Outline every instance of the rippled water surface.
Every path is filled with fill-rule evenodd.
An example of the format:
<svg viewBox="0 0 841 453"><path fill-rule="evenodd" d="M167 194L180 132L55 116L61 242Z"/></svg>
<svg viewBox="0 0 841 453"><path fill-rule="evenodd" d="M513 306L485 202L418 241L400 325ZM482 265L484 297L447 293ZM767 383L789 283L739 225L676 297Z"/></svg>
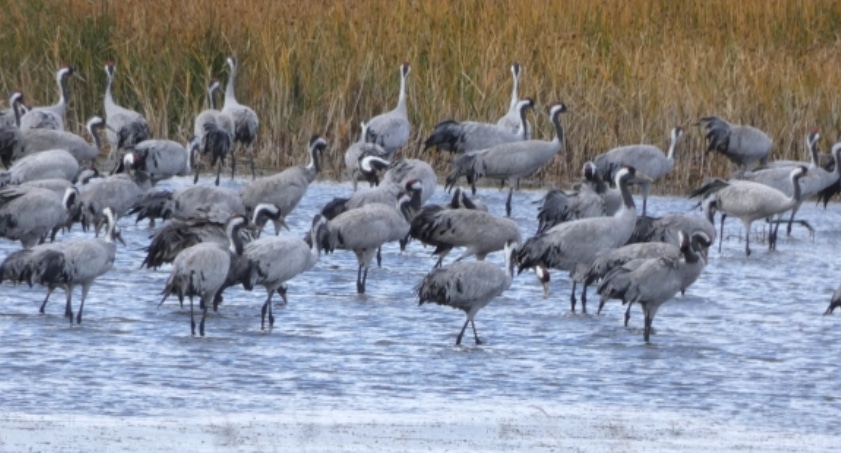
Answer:
<svg viewBox="0 0 841 453"><path fill-rule="evenodd" d="M480 402L540 401L555 405L569 403L694 412L715 421L838 435L841 315L821 317L841 275L841 206L832 205L825 211L807 203L801 211L817 230L813 240L802 227L780 241L774 253L758 241L750 258L744 256L739 222L729 219L722 253L712 250L707 270L687 294L668 303L658 312L652 344L643 344L640 312L634 309L629 330L622 326L623 307L613 300L600 316L569 313L567 277L555 272L548 300L531 272L518 276L508 292L479 313L475 324L486 344L476 347L467 333L464 347L452 346L465 317L461 312L437 305L418 306L412 290L434 263L429 250L414 242L403 255L395 243L384 247L382 268L370 270L366 296L355 294L356 259L344 250L323 257L313 270L289 282L289 306L276 308L275 330L261 333L259 313L265 294L261 287L250 293L237 288L228 291L218 313L208 315L206 338L190 337L189 313L173 300L158 308L159 295L170 268L153 271L139 268L151 229L124 218L121 224L128 246L120 248L114 269L97 281L88 298L82 326L69 327L63 315L63 293L57 291L44 316L37 314L45 289L0 285L0 403L5 410L30 413L145 415L185 415L193 411L274 413L301 410L425 411ZM316 183L288 220L294 234L304 234L318 208L334 196L349 193L349 184ZM536 204L542 191L515 193L515 216L526 238L535 230ZM652 214L689 211L694 203L684 199L654 197L648 203ZM507 192L485 188L479 194L499 214ZM3 257L20 246L3 239L0 248ZM447 197L439 187L432 202L443 202ZM501 264L501 252L488 258ZM188 182L181 180L168 183L170 187ZM236 189L242 182L227 182Z"/></svg>

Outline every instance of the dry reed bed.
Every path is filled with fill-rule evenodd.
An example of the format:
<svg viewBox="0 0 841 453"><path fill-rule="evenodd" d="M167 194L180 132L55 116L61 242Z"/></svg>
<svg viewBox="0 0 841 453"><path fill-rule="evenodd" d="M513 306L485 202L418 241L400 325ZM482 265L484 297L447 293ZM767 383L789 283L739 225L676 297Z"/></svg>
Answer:
<svg viewBox="0 0 841 453"><path fill-rule="evenodd" d="M689 132L679 151L678 169L660 190L684 192L705 175L726 174L730 166L718 156L704 155L700 131L691 125L701 116L713 113L762 128L775 138L775 158L805 158L803 136L811 127L819 127L830 144L841 136L841 83L839 33L841 1L741 0L737 9L732 2L715 0L566 1L508 0L491 1L379 0L294 2L238 0L211 3L202 1L82 0L6 2L0 20L0 44L4 63L0 78L0 92L22 89L34 105L55 102L53 71L63 62L74 64L88 83L71 82L72 99L67 121L78 130L87 116L101 113L105 60L115 60L119 72L114 94L118 102L146 113L156 135L185 140L191 130L192 118L204 105L204 87L211 76L226 80L224 58L233 52L241 59L237 97L260 113L262 125L258 148L261 164L275 169L303 161L306 138L315 132L327 136L331 143L327 176L338 176L342 152L358 135L358 121L395 106L399 64L405 60L413 64L409 84L409 109L415 131L404 156L420 156L422 140L439 120L447 118L494 121L506 111L510 94L510 63L516 60L525 67L521 95L533 97L542 107L560 99L576 112L563 118L569 135L565 152L537 177L550 185L576 179L582 162L613 146L644 142L666 146L668 131L676 124L686 125ZM543 107L533 120L538 138L552 134ZM430 153L439 171L446 171L448 156Z"/></svg>

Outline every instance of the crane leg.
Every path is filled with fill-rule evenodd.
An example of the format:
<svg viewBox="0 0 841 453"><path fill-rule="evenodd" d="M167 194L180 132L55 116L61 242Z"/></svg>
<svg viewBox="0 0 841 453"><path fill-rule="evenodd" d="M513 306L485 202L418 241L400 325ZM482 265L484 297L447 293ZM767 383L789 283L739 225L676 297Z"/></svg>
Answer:
<svg viewBox="0 0 841 453"><path fill-rule="evenodd" d="M215 183L216 186L219 186L221 173L223 163L221 159L217 165L217 173Z"/></svg>
<svg viewBox="0 0 841 453"><path fill-rule="evenodd" d="M509 189L509 192L506 203L506 216L510 218L511 216L512 204L511 206L512 201L512 197L514 188L512 184Z"/></svg>
<svg viewBox="0 0 841 453"><path fill-rule="evenodd" d="M202 316L199 327L200 336L204 338L205 332L205 323L207 312L208 311L207 306L209 304L205 304L205 308L203 309Z"/></svg>
<svg viewBox="0 0 841 453"><path fill-rule="evenodd" d="M48 290L47 294L41 306L40 305L39 313L44 314L45 312L45 307L51 295L54 290L51 286Z"/></svg>
<svg viewBox="0 0 841 453"><path fill-rule="evenodd" d="M480 345L484 343L480 340L476 331L475 324L473 320L470 320L470 323L474 334L474 338L475 344Z"/></svg>
<svg viewBox="0 0 841 453"><path fill-rule="evenodd" d="M358 269L357 284L357 290L358 294L364 294L365 292L365 282L363 276L363 271L364 265L360 265ZM367 277L367 270L366 268L364 273Z"/></svg>
<svg viewBox="0 0 841 453"><path fill-rule="evenodd" d="M721 253L722 248L723 236L724 222L726 218L726 214L722 213L720 221L720 225L719 244L719 253Z"/></svg>
<svg viewBox="0 0 841 453"><path fill-rule="evenodd" d="M650 334L651 334L653 317L648 313L645 314L644 329L644 341L649 344Z"/></svg>
<svg viewBox="0 0 841 453"><path fill-rule="evenodd" d="M380 268L381 266L382 258L381 249L381 245L379 248L378 246L376 258L377 260L377 267Z"/></svg>
<svg viewBox="0 0 841 453"><path fill-rule="evenodd" d="M573 285L570 297L571 309L572 312L575 312L576 300L575 295L575 291L577 286L577 282L573 281Z"/></svg>
<svg viewBox="0 0 841 453"><path fill-rule="evenodd" d="M606 302L607 298L603 297L601 297L599 303L598 309L597 310L597 314L600 314Z"/></svg>
<svg viewBox="0 0 841 453"><path fill-rule="evenodd" d="M66 298L65 317L69 318L71 326L73 322L73 312L71 303L72 293L72 286L65 287L66 294Z"/></svg>
<svg viewBox="0 0 841 453"><path fill-rule="evenodd" d="M630 317L630 313L632 304L632 302L628 302L628 306L627 306L624 318L624 326L627 327L629 322Z"/></svg>
<svg viewBox="0 0 841 453"><path fill-rule="evenodd" d="M587 313L586 309L587 287L586 282L583 286L581 294L581 301L582 313L585 314Z"/></svg>
<svg viewBox="0 0 841 453"><path fill-rule="evenodd" d="M194 318L193 297L192 295L189 297L190 301L190 311L191 331L191 335L195 336L195 330L196 324Z"/></svg>
<svg viewBox="0 0 841 453"><path fill-rule="evenodd" d="M264 330L265 326L265 319L268 310L269 318L269 328L271 329L273 326L273 321L274 321L272 313L271 301L274 291L269 291L267 298L262 307L261 312L261 330Z"/></svg>
<svg viewBox="0 0 841 453"><path fill-rule="evenodd" d="M236 166L236 157L234 153L232 152L230 156L231 160L231 180L233 180L235 176Z"/></svg>
<svg viewBox="0 0 841 453"><path fill-rule="evenodd" d="M456 342L456 346L460 345L465 331L467 326L470 321L469 317L465 322L460 332L457 337Z"/></svg>
<svg viewBox="0 0 841 453"><path fill-rule="evenodd" d="M81 297L80 308L76 316L76 320L77 324L81 324L83 310L85 301L90 288L90 284L82 286L82 292Z"/></svg>

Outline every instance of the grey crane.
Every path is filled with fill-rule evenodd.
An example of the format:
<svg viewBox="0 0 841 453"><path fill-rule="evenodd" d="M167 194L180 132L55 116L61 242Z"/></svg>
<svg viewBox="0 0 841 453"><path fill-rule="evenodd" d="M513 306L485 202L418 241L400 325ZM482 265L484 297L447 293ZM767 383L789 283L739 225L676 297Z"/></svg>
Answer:
<svg viewBox="0 0 841 453"><path fill-rule="evenodd" d="M683 236L688 236L689 245L703 256L705 251L713 242L713 238L703 231L697 231L691 234L679 229L675 242L654 242L629 244L619 248L605 252L599 255L588 270L585 277L585 284L592 285L602 280L615 269L623 266L632 261L643 261L648 259L664 257L669 258L679 258L682 254L680 247L683 241ZM597 314L601 312L606 301L611 298L622 299L624 288L619 285L619 278L610 285L610 289L600 290L601 297ZM691 285L699 276L702 269L692 268L699 273L689 272L684 274L684 285L681 289L682 292ZM633 270L633 264L625 270Z"/></svg>
<svg viewBox="0 0 841 453"><path fill-rule="evenodd" d="M40 241L43 241L46 235L60 228L66 224L70 211L78 196L78 191L74 188L67 188L62 196L50 189L35 187L15 186L0 189L0 236L12 240L19 240L24 248L30 248Z"/></svg>
<svg viewBox="0 0 841 453"><path fill-rule="evenodd" d="M181 220L186 220L198 218L205 218L214 215L220 220L236 214L245 215L246 209L240 196L234 190L212 186L191 186L177 189L172 193L172 217Z"/></svg>
<svg viewBox="0 0 841 453"><path fill-rule="evenodd" d="M699 124L706 130L707 152L714 151L721 153L740 168L749 170L759 164L767 163L772 145L770 137L763 131L751 126L732 124L717 116L708 116L700 119Z"/></svg>
<svg viewBox="0 0 841 453"><path fill-rule="evenodd" d="M223 223L233 214L246 215L246 209L238 193L230 189L213 186L188 186L179 188L174 191L160 190L147 192L137 204L127 214L137 214L136 223L146 218L152 219L159 218L165 220L171 218L180 220L210 219Z"/></svg>
<svg viewBox="0 0 841 453"><path fill-rule="evenodd" d="M693 250L685 233L681 233L680 257L663 257L648 259L641 262L637 261L631 266L617 268L603 280L599 287L599 293L609 291L622 292L622 301L629 304L637 303L641 305L644 313L644 342L649 343L653 320L660 306L671 299L679 292L686 289L688 280L695 281L705 266L703 258ZM620 280L624 290L618 290L614 285Z"/></svg>
<svg viewBox="0 0 841 453"><path fill-rule="evenodd" d="M215 108L215 93L221 85L216 78L209 83L207 92L209 108L202 111L197 115L194 121L194 134L192 146L198 149L201 155L211 155L211 166L217 166L217 172L215 184L219 185L221 170L225 160L233 149L235 134L235 128L233 119L230 115ZM200 167L196 160L194 183L198 181ZM234 175L234 166L232 166L232 179Z"/></svg>
<svg viewBox="0 0 841 453"><path fill-rule="evenodd" d="M326 140L316 134L309 139L308 150L310 159L307 165L290 167L275 175L259 178L249 183L242 189L241 197L247 212L252 213L255 207L262 203L268 203L277 207L281 211L283 218L273 221L275 228L275 234L278 234L282 225L281 220L291 213L304 196L309 186L320 171L321 154L327 146Z"/></svg>
<svg viewBox="0 0 841 453"><path fill-rule="evenodd" d="M171 140L149 139L127 147L127 151L123 159L123 165L129 169L147 174L153 187L159 182L177 176L187 176L191 173L190 154L188 150L189 143L186 147L177 142Z"/></svg>
<svg viewBox="0 0 841 453"><path fill-rule="evenodd" d="M216 308L218 291L225 285L234 256L241 256L245 248L239 237L239 230L246 226L247 219L239 215L231 217L225 224L225 231L228 241L228 245L221 245L215 242L202 242L185 249L175 257L170 275L162 292L161 305L171 294L176 294L181 303L186 296L190 301L191 334L195 336L196 324L194 318L193 297L199 297L202 311L202 318L199 327L199 336L205 336L205 321L208 309L213 304Z"/></svg>
<svg viewBox="0 0 841 453"><path fill-rule="evenodd" d="M514 107L521 124L521 128L513 131L507 127L499 124L484 123L471 121L458 122L451 120L446 120L438 123L431 134L424 143L424 150L434 147L455 153L461 153L482 150L501 144L529 140L526 118L526 112L535 106L532 99L527 98L517 103Z"/></svg>
<svg viewBox="0 0 841 453"><path fill-rule="evenodd" d="M522 68L519 63L515 62L511 66L511 70L513 82L511 99L508 112L501 118L497 121L497 125L515 134L523 127L526 136L526 140L530 139L531 127L527 120L523 120L518 107L519 100L519 85Z"/></svg>
<svg viewBox="0 0 841 453"><path fill-rule="evenodd" d="M244 249L243 258L250 262L251 278L250 284L263 286L266 290L267 297L261 309L261 331L265 326L265 320L268 312L269 329L273 328L274 320L272 312L272 297L276 291L283 296L285 304L286 282L298 275L311 269L318 260L326 234L326 220L320 215L316 215L313 220L308 241L295 236L288 235L263 237L247 244ZM260 204L255 211L255 216L264 215L277 217L282 214L275 206L268 204Z"/></svg>
<svg viewBox="0 0 841 453"><path fill-rule="evenodd" d="M367 190L355 192L350 197L336 197L325 205L320 212L329 220L348 210L357 208L372 203L380 203L392 205L403 193L411 191L409 187L415 186L420 189L420 205L427 201L435 187L434 171L425 162L413 160L400 160L393 165L384 159L374 156L367 156L361 159L363 163L360 168L366 173L389 167L391 167L384 176L382 184Z"/></svg>
<svg viewBox="0 0 841 453"><path fill-rule="evenodd" d="M569 271L573 282L570 298L572 311L575 311L575 290L578 282L583 282L584 275L598 254L624 245L633 233L636 221L635 205L627 185L632 182L643 182L651 179L629 165L616 172L615 181L623 196L623 209L611 217L599 217L583 219L562 223L527 240L518 253L519 272L539 266L546 269L552 268ZM582 291L582 311L586 312L586 284Z"/></svg>
<svg viewBox="0 0 841 453"><path fill-rule="evenodd" d="M58 288L63 288L66 294L65 316L73 323L73 314L71 302L72 292L77 285L82 287L79 309L75 319L77 324L81 324L83 309L90 288L96 279L112 269L116 253L116 240L122 241L115 217L109 207L104 209L104 214L108 220L107 232L103 238L87 238L40 245L27 250L18 251L8 256L0 267L0 274L15 281L32 284L39 283L49 289L39 311L44 314L45 307L53 291Z"/></svg>
<svg viewBox="0 0 841 453"><path fill-rule="evenodd" d="M121 173L102 178L97 178L88 183L81 186L79 190L79 201L81 208L80 220L84 230L93 227L97 237L100 229L106 220L102 213L104 207L108 206L117 219L127 214L141 199L150 186L149 180L142 175L131 176L125 173Z"/></svg>
<svg viewBox="0 0 841 453"><path fill-rule="evenodd" d="M152 237L150 243L145 249L146 255L140 267L156 269L171 262L184 250L199 243L215 243L225 247L230 243L225 229L227 218L223 218L221 213L208 217L185 220L173 220L157 230ZM255 239L259 231L250 223L237 230L238 240L244 244L248 243Z"/></svg>
<svg viewBox="0 0 841 453"><path fill-rule="evenodd" d="M507 181L510 187L506 205L506 213L509 217L511 213L511 201L515 187L519 188L520 179L533 173L549 162L555 155L563 149L564 141L564 132L560 120L560 115L568 111L565 105L561 103L555 103L548 108L548 114L555 128L556 135L553 141L531 140L502 144L480 151L471 152L460 155L453 161L453 170L446 180L446 187L454 187L460 175L466 175L475 195L475 182L484 177Z"/></svg>
<svg viewBox="0 0 841 453"><path fill-rule="evenodd" d="M56 73L56 80L59 90L59 99L57 103L53 105L33 108L21 116L20 123L20 129L25 130L37 128L43 128L60 130L64 130L64 118L69 97L69 93L67 89L67 81L70 76L75 74L74 69L69 66L62 66Z"/></svg>
<svg viewBox="0 0 841 453"><path fill-rule="evenodd" d="M809 165L809 176L800 179L801 199L792 207L786 231L790 234L796 213L798 212L803 200L817 194L836 183L841 177L841 166L835 166L834 171L828 171L817 165ZM788 180L792 167L775 167L757 171L743 173L739 179L756 182L772 187L789 196L793 195L793 187ZM841 158L841 143L833 146L831 155L837 160ZM817 162L817 149L813 153L813 162Z"/></svg>
<svg viewBox="0 0 841 453"><path fill-rule="evenodd" d="M726 181L719 179L713 179L691 193L690 197L701 196L705 199L712 196L714 208L723 213L719 238L721 244L723 234L724 216L728 215L739 218L742 222L746 232L745 251L746 255L750 257L750 228L753 221L779 215L794 208L802 199L802 193L799 182L808 172L807 167L801 166L791 170L789 177L794 192L790 197L778 190L758 182L737 180ZM769 236L769 248L775 248L776 230L778 223Z"/></svg>
<svg viewBox="0 0 841 453"><path fill-rule="evenodd" d="M675 164L674 156L677 144L684 133L683 127L677 126L670 132L670 142L667 154L664 154L662 150L656 146L643 144L622 146L613 149L596 157L594 161L599 173L606 179L612 179L613 173L624 165L630 165L647 175L654 181L662 177L672 170ZM651 183L641 183L643 202L642 212L644 216L647 211L647 199L649 195Z"/></svg>
<svg viewBox="0 0 841 453"><path fill-rule="evenodd" d="M245 146L249 157L250 165L253 179L256 179L256 172L253 146L256 139L260 124L259 119L254 110L249 107L238 102L235 95L235 81L238 70L238 59L233 56L227 58L226 62L230 70L229 77L226 86L222 113L226 114L233 120L234 130L234 141ZM235 157L231 155L232 176L235 170Z"/></svg>
<svg viewBox="0 0 841 453"><path fill-rule="evenodd" d="M35 180L56 178L74 180L79 173L79 162L66 150L49 150L26 156L19 160L6 172L0 172L0 187L11 184L13 185Z"/></svg>
<svg viewBox="0 0 841 453"><path fill-rule="evenodd" d="M583 180L575 186L571 192L561 189L551 189L544 196L538 209L538 233L543 232L562 222L590 217L611 216L621 207L621 195L618 190L611 190L600 178L593 163L588 161L582 168Z"/></svg>
<svg viewBox="0 0 841 453"><path fill-rule="evenodd" d="M409 233L411 219L415 212L420 209L420 189L415 182L408 182L409 186L416 187L411 196L405 195L395 204L370 203L358 208L345 211L327 222L327 235L324 240L323 249L330 253L337 249L349 250L354 252L358 261L357 284L357 292L361 294L365 293L368 270L378 250L383 244L401 240Z"/></svg>
<svg viewBox="0 0 841 453"><path fill-rule="evenodd" d="M9 131L10 140L0 145L0 154L5 162L9 164L13 161L25 156L48 150L61 149L70 153L82 164L90 164L100 154L101 144L98 133L105 127L104 121L99 116L93 116L86 122L86 129L92 139L91 143L76 134L62 130L46 129L34 129Z"/></svg>
<svg viewBox="0 0 841 453"><path fill-rule="evenodd" d="M321 210L321 214L329 220L348 210L355 209L368 204L379 203L392 205L397 201L404 191L404 187L397 184L389 180L382 184L371 189L355 192L349 197L336 197L325 205ZM423 185L418 181L416 184L420 187Z"/></svg>
<svg viewBox="0 0 841 453"><path fill-rule="evenodd" d="M409 181L420 181L422 188L420 196L420 204L423 205L431 198L435 191L437 186L437 176L434 170L430 164L424 161L417 159L400 159L392 162L382 178L384 182L390 182L404 188Z"/></svg>
<svg viewBox="0 0 841 453"><path fill-rule="evenodd" d="M447 266L432 269L415 289L419 299L419 305L429 302L452 307L464 311L467 319L456 339L456 346L460 345L468 323L472 326L475 344L482 344L475 329L474 319L479 310L483 308L511 286L514 274L514 256L516 252L516 243L510 241L504 245L505 259L505 268L501 269L495 264L481 261L473 262L457 261Z"/></svg>
<svg viewBox="0 0 841 453"><path fill-rule="evenodd" d="M71 190L76 193L73 200L65 200L69 202L64 204L67 206L68 214L66 223L53 229L50 235L50 241L54 242L59 231L63 229L68 230L72 227L74 219L79 219L81 215L81 206L79 202L78 191L74 183L65 179L43 179L39 180L29 181L18 185L19 188L34 188L47 189L51 191L58 197L63 200L68 191Z"/></svg>
<svg viewBox="0 0 841 453"><path fill-rule="evenodd" d="M409 62L404 62L400 68L400 88L397 106L393 110L383 113L372 118L367 122L368 126L366 137L366 141L380 145L386 152L390 156L399 149L407 144L411 130L411 125L407 114L406 101L406 82L411 69Z"/></svg>
<svg viewBox="0 0 841 453"><path fill-rule="evenodd" d="M470 209L447 208L435 205L427 205L411 221L410 235L425 244L436 247L432 254L439 257L434 267L439 267L449 252L455 247L465 247L465 251L456 261L475 255L478 261L483 261L488 254L502 249L508 241L521 245L522 239L519 227L512 219L498 216L485 211Z"/></svg>
<svg viewBox="0 0 841 453"><path fill-rule="evenodd" d="M716 210L714 199L710 198L704 200L700 203L703 215L701 216L678 213L667 214L659 217L642 216L638 217L634 233L628 243L659 242L678 243L678 232L682 230L691 236L696 232L703 232L713 240L717 237L714 222Z"/></svg>
<svg viewBox="0 0 841 453"><path fill-rule="evenodd" d="M107 62L104 67L106 75L106 87L104 97L104 103L105 119L107 124L106 137L110 145L109 159L114 160L115 154L118 150L135 145L151 137L149 126L144 116L135 111L116 104L113 99L112 88L116 72L116 66L114 62Z"/></svg>
<svg viewBox="0 0 841 453"><path fill-rule="evenodd" d="M709 199L702 202L703 216L691 215L680 213L669 214L656 218L648 216L638 216L633 234L626 244L657 243L679 244L678 234L681 230L686 231L692 238L693 247L702 242L699 235L703 233L703 237L711 238L709 244L695 248L706 257L708 252L708 248L716 236L716 232L713 220L716 211L713 200ZM548 270L536 266L535 271L544 288L544 296L548 297L549 290L548 286L549 280ZM595 280L585 277L585 285L590 286ZM625 247L619 249L605 252L598 256L608 255Z"/></svg>
<svg viewBox="0 0 841 453"><path fill-rule="evenodd" d="M353 186L353 191L357 190L358 181L361 179L367 180L372 186L378 184L378 179L368 177L374 173L360 168L363 163L363 159L367 157L377 157L387 162L388 157L383 148L379 144L366 142L367 127L367 123L363 121L361 125L360 137L358 141L351 144L346 151L344 155L345 170L347 175Z"/></svg>

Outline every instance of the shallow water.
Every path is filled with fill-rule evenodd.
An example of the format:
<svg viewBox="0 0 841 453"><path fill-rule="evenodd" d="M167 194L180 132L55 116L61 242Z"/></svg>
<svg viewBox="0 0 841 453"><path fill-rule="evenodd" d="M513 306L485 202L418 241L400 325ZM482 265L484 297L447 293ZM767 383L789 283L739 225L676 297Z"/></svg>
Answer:
<svg viewBox="0 0 841 453"><path fill-rule="evenodd" d="M366 296L355 294L356 258L348 251L324 256L314 269L289 282L289 306L275 308L276 325L272 332L260 332L260 307L266 295L260 287L249 293L237 287L228 291L218 313L208 315L205 338L190 337L188 308L180 309L174 299L158 308L159 295L170 268L153 271L139 268L151 230L126 218L120 223L128 246L120 248L114 270L99 279L89 294L82 325L70 327L63 315L63 292L57 291L43 316L37 313L45 289L0 285L0 407L8 411L37 414L64 413L80 415L188 415L195 412L260 413L343 410L425 413L477 404L500 411L509 404L588 405L696 414L716 422L809 433L838 435L841 315L821 317L838 282L841 245L841 206L833 204L825 211L807 203L800 212L817 229L814 238L797 226L790 238L781 237L776 252L756 241L751 258L745 257L739 222L729 219L722 253L712 250L707 270L687 294L662 306L654 323L656 331L649 346L642 339L640 311L634 309L629 330L622 326L623 308L613 300L600 316L569 313L567 277L554 272L550 299L543 299L540 285L531 272L518 276L508 291L477 315L476 326L485 344L475 347L469 332L462 347L452 346L465 317L461 312L437 305L418 306L412 290L434 263L429 250L414 242L403 255L394 243L383 248L383 267L370 270ZM350 192L349 184L316 183L288 220L293 234L303 235L318 208L332 197ZM542 191L516 193L514 214L526 238L535 230L536 204ZM679 198L654 197L648 202L651 214L690 211L694 202ZM479 193L498 214L507 192L486 188ZM4 257L20 245L2 240L0 252ZM432 202L443 202L447 197L439 187ZM185 179L166 183L169 187L188 183ZM501 252L488 258L501 263ZM238 188L242 181L224 183Z"/></svg>

